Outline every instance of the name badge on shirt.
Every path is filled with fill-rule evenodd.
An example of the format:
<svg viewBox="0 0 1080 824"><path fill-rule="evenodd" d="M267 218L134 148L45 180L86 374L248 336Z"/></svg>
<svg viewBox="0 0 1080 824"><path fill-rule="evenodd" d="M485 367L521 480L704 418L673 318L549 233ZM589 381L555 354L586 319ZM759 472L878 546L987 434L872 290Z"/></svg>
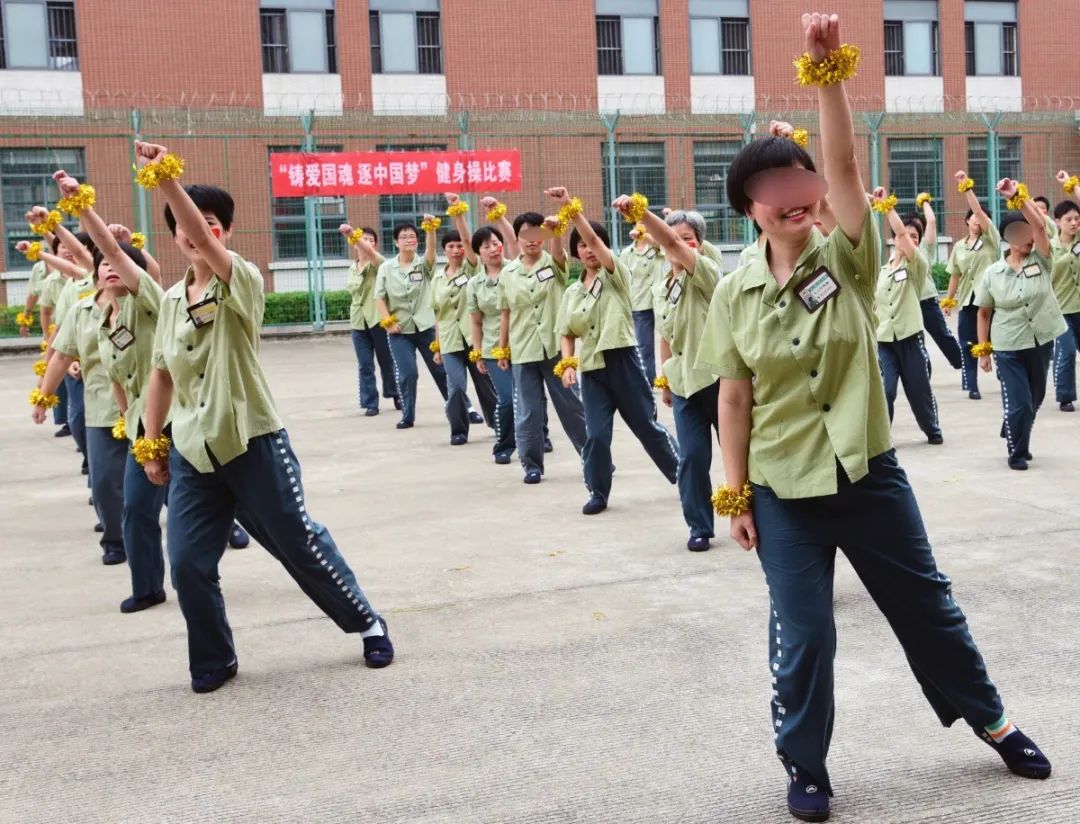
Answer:
<svg viewBox="0 0 1080 824"><path fill-rule="evenodd" d="M983 246L983 241L980 237L971 248L970 246L971 251L979 251Z"/></svg>
<svg viewBox="0 0 1080 824"><path fill-rule="evenodd" d="M555 271L549 266L541 269L536 272L535 275L538 281L542 283L547 281L555 277Z"/></svg>
<svg viewBox="0 0 1080 824"><path fill-rule="evenodd" d="M196 304L188 306L187 310L190 319L196 328L201 328L210 324L215 320L218 307L218 301L216 297L210 297Z"/></svg>
<svg viewBox="0 0 1080 824"><path fill-rule="evenodd" d="M682 284L676 280L669 292L668 298L671 304L676 305L681 297L683 290Z"/></svg>
<svg viewBox="0 0 1080 824"><path fill-rule="evenodd" d="M908 280L908 272L906 268L901 268L893 272L893 277L895 282L899 283Z"/></svg>
<svg viewBox="0 0 1080 824"><path fill-rule="evenodd" d="M654 249L651 248L644 253L644 259L652 261L656 256L658 252Z"/></svg>
<svg viewBox="0 0 1080 824"><path fill-rule="evenodd" d="M463 287L467 284L468 280L467 276L463 274L459 276L453 280L453 285L459 287Z"/></svg>
<svg viewBox="0 0 1080 824"><path fill-rule="evenodd" d="M1071 250L1071 251L1074 256L1080 257L1080 242L1075 243Z"/></svg>
<svg viewBox="0 0 1080 824"><path fill-rule="evenodd" d="M598 277L593 283L590 288L589 292L596 300L600 297L603 287L603 283Z"/></svg>
<svg viewBox="0 0 1080 824"><path fill-rule="evenodd" d="M422 270L415 269L415 270L410 271L408 276L410 281L416 283L422 282L424 278Z"/></svg>
<svg viewBox="0 0 1080 824"><path fill-rule="evenodd" d="M1029 278L1038 276L1043 273L1039 264L1031 264L1026 266L1022 270L1025 276Z"/></svg>
<svg viewBox="0 0 1080 824"><path fill-rule="evenodd" d="M108 337L110 341L117 349L121 351L125 350L133 344L135 340L134 334L123 325L118 325Z"/></svg>
<svg viewBox="0 0 1080 824"><path fill-rule="evenodd" d="M814 313L835 296L840 290L840 285L831 274L827 268L823 266L818 269L809 277L796 287L796 293L803 305L810 313Z"/></svg>

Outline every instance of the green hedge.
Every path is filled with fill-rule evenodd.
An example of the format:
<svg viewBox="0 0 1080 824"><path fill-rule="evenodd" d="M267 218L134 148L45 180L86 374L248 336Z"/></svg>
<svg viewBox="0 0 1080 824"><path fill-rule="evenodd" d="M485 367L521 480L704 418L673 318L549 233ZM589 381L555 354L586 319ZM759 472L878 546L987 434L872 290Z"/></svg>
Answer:
<svg viewBox="0 0 1080 824"><path fill-rule="evenodd" d="M264 326L290 324L303 324L311 322L308 292L272 292L265 295ZM332 321L348 320L351 301L351 294L346 290L325 292L327 312L327 320Z"/></svg>
<svg viewBox="0 0 1080 824"><path fill-rule="evenodd" d="M946 263L934 263L932 269L934 281L939 291L944 292L948 290L949 279Z"/></svg>
<svg viewBox="0 0 1080 824"><path fill-rule="evenodd" d="M16 322L16 316L23 311L23 305L13 306L0 307L0 337L17 337L19 332ZM43 334L40 325L40 308L36 306L33 313L34 317L34 323L30 330L30 335L39 337Z"/></svg>

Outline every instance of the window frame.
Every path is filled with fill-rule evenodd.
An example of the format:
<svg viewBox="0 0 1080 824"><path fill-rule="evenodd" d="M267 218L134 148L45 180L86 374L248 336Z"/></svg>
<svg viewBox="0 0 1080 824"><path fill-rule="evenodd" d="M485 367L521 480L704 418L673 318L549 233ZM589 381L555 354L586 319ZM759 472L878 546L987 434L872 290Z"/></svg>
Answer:
<svg viewBox="0 0 1080 824"><path fill-rule="evenodd" d="M668 194L667 165L667 143L663 140L641 140L616 143L616 192L608 195L609 180L606 172L608 161L608 142L603 140L600 144L601 152L600 156L604 196L604 203L611 203L619 192L638 191L647 196L651 204L649 210L660 216ZM624 162L630 159L624 155L633 156L633 150L639 150L646 147L654 151L659 146L660 165L656 165L655 158L649 163ZM621 248L629 244L629 232L633 227L620 219L617 223L617 237L611 239L617 247ZM653 186L648 177L642 179L638 175L657 174L663 190Z"/></svg>
<svg viewBox="0 0 1080 824"><path fill-rule="evenodd" d="M698 15L690 18L690 26L689 43L691 76L710 77L744 77L753 75L752 39L751 20L747 17L718 17ZM695 25L715 24L719 49L718 56L719 72L699 72L694 69L694 49L692 33ZM746 33L746 50L727 48L724 26L740 24ZM747 70L743 72L728 72L728 57L733 54L745 57Z"/></svg>
<svg viewBox="0 0 1080 824"><path fill-rule="evenodd" d="M262 74L284 74L307 75L339 74L337 39L337 20L334 8L323 9L323 21L324 33L321 43L326 59L326 71L297 71L293 69L289 35L289 13L290 9L287 5L277 6L259 6L260 29L260 51L262 59ZM266 31L264 27L264 20L270 17L281 20L282 43L267 43L265 39ZM281 56L284 64L284 71L272 71L275 66L268 64L268 56L271 52ZM311 8L307 11L317 11Z"/></svg>
<svg viewBox="0 0 1080 824"><path fill-rule="evenodd" d="M18 5L34 5L43 7L45 14L45 39L43 44L43 54L46 65L29 66L12 64L8 52L10 41L10 27L7 20L7 9L10 4L7 0L0 0L0 69L7 70L42 71L80 71L79 58L77 17L74 0L18 0ZM62 12L70 14L71 37L61 37L58 29L57 16ZM68 55L55 53L61 51L60 44L69 44L73 54ZM70 60L68 65L60 65L61 60Z"/></svg>
<svg viewBox="0 0 1080 824"><path fill-rule="evenodd" d="M993 182L988 180L989 157L988 148L988 139L984 136L969 136L966 145L967 168L971 179L975 181L974 192L979 199L984 201L992 192L985 187L992 186ZM1000 177L1010 177L1017 180L1023 180L1023 140L1021 135L998 135L998 156ZM981 151L981 158L973 150Z"/></svg>
<svg viewBox="0 0 1080 824"><path fill-rule="evenodd" d="M636 77L654 77L663 75L659 16L636 14L618 15L594 14L597 49L597 75L603 77L617 76ZM627 72L625 61L625 33L624 24L625 20L652 20L653 54L654 65L652 72ZM614 47L601 45L600 30L601 23L611 24L617 23L618 46ZM601 58L605 51L618 61L618 73L606 71Z"/></svg>
<svg viewBox="0 0 1080 824"><path fill-rule="evenodd" d="M899 20L891 20L887 19L883 21L883 55L885 59L885 77L941 77L940 38L940 25L938 20L926 18ZM906 28L906 23L929 23L931 27L930 39L931 73L917 73L909 72L907 66L907 56L908 40ZM899 53L901 68L900 73L889 71L889 57L897 52L888 50L887 26L895 26L899 28L901 47Z"/></svg>
<svg viewBox="0 0 1080 824"><path fill-rule="evenodd" d="M927 136L915 137L888 137L887 142L887 156L886 161L890 189L898 198L897 211L901 213L916 211L915 201L919 193L925 191L939 198L943 196L945 188L944 156L944 144L941 137ZM929 162L925 156L917 156L912 152L910 158L894 158L893 151L895 145L929 143L933 146L934 156ZM912 170L911 179L915 182L909 198L901 187L908 182L895 172L894 165L910 166ZM925 181L919 173L931 168L931 181Z"/></svg>
<svg viewBox="0 0 1080 824"><path fill-rule="evenodd" d="M409 14L413 17L415 58L416 69L412 71L401 71L387 72L383 71L382 51L384 46L381 28L382 11L373 9L369 11L369 38L371 69L372 75L381 74L415 76L419 75L432 76L445 76L444 57L444 47L441 4L439 11L393 12L397 14ZM436 32L438 43L434 45L421 43L422 21L434 19L434 25L427 30ZM437 61L437 71L425 70L425 59L431 66L433 59Z"/></svg>
<svg viewBox="0 0 1080 824"><path fill-rule="evenodd" d="M19 147L0 148L0 207L4 220L4 257L11 271L20 271L31 268L29 264L22 268L23 256L15 250L15 243L31 238L25 224L24 215L33 205L49 202L55 196L55 186L52 175L56 168L63 167L78 179L86 179L86 164L87 154L85 146L41 147ZM16 153L38 153L42 172L8 173L5 168L8 157ZM7 197L27 189L31 191L27 198L10 203ZM65 225L74 232L77 221L65 217ZM65 153L64 159L60 159L59 153ZM66 153L74 153L74 157L67 157ZM21 165L28 166L32 164L28 162Z"/></svg>
<svg viewBox="0 0 1080 824"><path fill-rule="evenodd" d="M1016 19L1011 21L981 20L965 20L964 25L965 51L965 77L1020 77L1020 48L1018 9L1016 0L1008 0L1016 11ZM996 25L1000 30L1000 40L1002 47L999 64L999 71L995 73L977 73L977 50L976 25ZM1011 44L1011 49L1006 48Z"/></svg>

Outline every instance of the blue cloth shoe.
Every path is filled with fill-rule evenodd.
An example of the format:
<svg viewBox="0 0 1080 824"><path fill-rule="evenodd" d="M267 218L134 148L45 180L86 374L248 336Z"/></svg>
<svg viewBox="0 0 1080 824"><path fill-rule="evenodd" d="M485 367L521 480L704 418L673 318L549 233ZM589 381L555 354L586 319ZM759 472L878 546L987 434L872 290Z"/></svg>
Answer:
<svg viewBox="0 0 1080 824"><path fill-rule="evenodd" d="M192 690L196 693L207 693L215 691L236 675L238 670L238 665L235 660L230 665L203 675L193 677L191 683Z"/></svg>
<svg viewBox="0 0 1080 824"><path fill-rule="evenodd" d="M474 410L470 410L469 415L469 419L471 424L478 425L483 424L484 420L480 413L479 413Z"/></svg>
<svg viewBox="0 0 1080 824"><path fill-rule="evenodd" d="M692 537L688 540L687 547L688 550L694 552L700 552L709 550L711 546L711 542L709 538L705 537Z"/></svg>
<svg viewBox="0 0 1080 824"><path fill-rule="evenodd" d="M549 437L544 437L543 444L543 453L553 453L554 449L552 442Z"/></svg>
<svg viewBox="0 0 1080 824"><path fill-rule="evenodd" d="M392 663L394 656L394 648L388 633L387 622L380 616L378 620L383 630L383 636L370 636L363 639L365 664L370 668L384 668Z"/></svg>
<svg viewBox="0 0 1080 824"><path fill-rule="evenodd" d="M377 409L369 408L365 410L364 415L366 417L373 417L379 415L379 410Z"/></svg>
<svg viewBox="0 0 1080 824"><path fill-rule="evenodd" d="M541 483L542 477L542 472L533 470L526 473L523 480L525 484L533 485Z"/></svg>
<svg viewBox="0 0 1080 824"><path fill-rule="evenodd" d="M142 597L136 598L133 596L123 600L120 606L120 612L127 614L144 610L160 604L166 602L166 595L163 591Z"/></svg>
<svg viewBox="0 0 1080 824"><path fill-rule="evenodd" d="M787 804L790 814L800 820L810 822L823 822L829 819L830 813L830 801L828 793L820 787L808 776L800 772L796 765L790 763L789 770L789 782L787 798Z"/></svg>
<svg viewBox="0 0 1080 824"><path fill-rule="evenodd" d="M977 736L983 740L997 752L1012 773L1026 778L1045 779L1051 775L1052 768L1050 762L1033 741L1024 734L1017 726L1014 732L1005 737L1000 743L995 742L990 734L984 730L974 730Z"/></svg>
<svg viewBox="0 0 1080 824"><path fill-rule="evenodd" d="M494 456L494 460L495 464L500 465L509 465L511 462L511 458L510 454L499 454Z"/></svg>
<svg viewBox="0 0 1080 824"><path fill-rule="evenodd" d="M246 548L250 542L250 537L246 531L237 523L233 522L230 532L228 543L231 548L236 549Z"/></svg>
<svg viewBox="0 0 1080 824"><path fill-rule="evenodd" d="M107 550L103 552L102 561L103 565L117 565L126 563L127 559L125 552L117 550Z"/></svg>
<svg viewBox="0 0 1080 824"><path fill-rule="evenodd" d="M606 500L597 494L592 494L582 508L583 515L594 515L603 512L607 507Z"/></svg>
<svg viewBox="0 0 1080 824"><path fill-rule="evenodd" d="M468 439L466 435L458 434L452 436L450 441L451 445L458 446L466 444Z"/></svg>
<svg viewBox="0 0 1080 824"><path fill-rule="evenodd" d="M396 429L402 430L407 429L413 428L414 424L413 422L404 420L400 420L396 425Z"/></svg>

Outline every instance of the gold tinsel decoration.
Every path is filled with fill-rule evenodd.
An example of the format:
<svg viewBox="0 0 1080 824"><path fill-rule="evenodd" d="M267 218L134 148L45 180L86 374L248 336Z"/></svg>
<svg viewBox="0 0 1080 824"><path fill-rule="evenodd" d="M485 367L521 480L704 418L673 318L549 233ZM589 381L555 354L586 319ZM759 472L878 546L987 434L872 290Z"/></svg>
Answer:
<svg viewBox="0 0 1080 824"><path fill-rule="evenodd" d="M898 201L896 194L891 194L880 200L875 200L871 202L871 207L873 211L881 214L885 214L894 209Z"/></svg>
<svg viewBox="0 0 1080 824"><path fill-rule="evenodd" d="M62 216L60 212L56 210L52 210L46 219L39 223L35 224L31 223L29 227L34 234L43 235L55 232L55 229L59 226L62 221Z"/></svg>
<svg viewBox="0 0 1080 824"><path fill-rule="evenodd" d="M112 437L117 440L126 440L126 425L124 417L120 416L112 428Z"/></svg>
<svg viewBox="0 0 1080 824"><path fill-rule="evenodd" d="M973 344L970 348L971 355L975 358L979 358L991 355L993 351L993 347L991 342Z"/></svg>
<svg viewBox="0 0 1080 824"><path fill-rule="evenodd" d="M752 486L748 482L738 491L726 485L717 488L711 499L715 512L722 517L734 517L750 511L753 494Z"/></svg>
<svg viewBox="0 0 1080 824"><path fill-rule="evenodd" d="M828 53L822 61L815 63L809 53L805 53L794 61L797 82L804 86L823 86L834 85L852 78L856 75L861 53L859 47L849 44L843 44L836 49Z"/></svg>
<svg viewBox="0 0 1080 824"><path fill-rule="evenodd" d="M1016 193L1006 201L1007 208L1011 210L1020 210L1026 202L1031 199L1027 185L1021 182L1016 185Z"/></svg>
<svg viewBox="0 0 1080 824"><path fill-rule="evenodd" d="M579 369L579 359L576 357L562 358L555 366L553 370L555 376L561 378L567 368Z"/></svg>
<svg viewBox="0 0 1080 824"><path fill-rule="evenodd" d="M96 202L96 193L94 187L89 184L84 183L79 186L78 191L74 194L61 199L57 204L57 209L73 217L78 217L85 209L92 208Z"/></svg>
<svg viewBox="0 0 1080 824"><path fill-rule="evenodd" d="M132 448L132 453L138 464L143 465L148 461L161 460L167 458L171 444L170 438L163 435L151 441L145 438L136 438Z"/></svg>
<svg viewBox="0 0 1080 824"><path fill-rule="evenodd" d="M178 178L184 173L184 161L175 154L168 153L160 161L146 165L137 171L135 179L139 186L149 190L156 188L161 182Z"/></svg>

